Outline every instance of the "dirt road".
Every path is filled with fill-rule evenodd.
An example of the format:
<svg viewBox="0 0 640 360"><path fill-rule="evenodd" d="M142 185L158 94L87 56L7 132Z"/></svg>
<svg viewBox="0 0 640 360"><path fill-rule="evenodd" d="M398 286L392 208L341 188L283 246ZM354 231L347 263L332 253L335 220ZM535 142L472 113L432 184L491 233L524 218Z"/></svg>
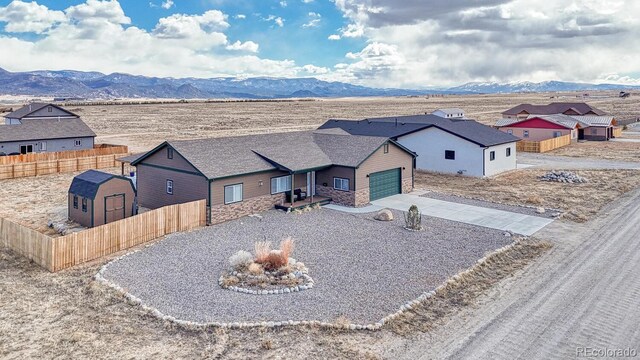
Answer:
<svg viewBox="0 0 640 360"><path fill-rule="evenodd" d="M445 325L431 333L395 343L388 347L385 356L396 359L561 359L576 358L580 348L605 349L617 349L634 348L640 353L640 225L640 190L636 190L604 210L602 216L586 224L574 224L556 222L535 235L550 240L554 245L553 250L512 278L502 282L481 299L475 308L468 308Z"/></svg>

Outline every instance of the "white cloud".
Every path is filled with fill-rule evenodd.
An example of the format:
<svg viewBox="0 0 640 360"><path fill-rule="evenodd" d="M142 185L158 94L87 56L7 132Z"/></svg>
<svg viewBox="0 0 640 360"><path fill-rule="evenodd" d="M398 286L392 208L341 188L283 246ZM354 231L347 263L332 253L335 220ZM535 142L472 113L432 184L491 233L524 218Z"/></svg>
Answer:
<svg viewBox="0 0 640 360"><path fill-rule="evenodd" d="M269 22L273 21L276 26L283 27L284 25L284 19L278 16L272 15L267 16L269 17L263 18L264 21L268 21Z"/></svg>
<svg viewBox="0 0 640 360"><path fill-rule="evenodd" d="M169 9L174 6L174 1L172 0L165 0L161 5L161 7L165 9Z"/></svg>
<svg viewBox="0 0 640 360"><path fill-rule="evenodd" d="M50 10L45 6L39 5L35 2L13 1L5 7L0 7L0 22L6 22L5 31L13 33L33 32L39 34L43 33L50 29L56 25L67 21L65 14L61 11L54 11Z"/></svg>
<svg viewBox="0 0 640 360"><path fill-rule="evenodd" d="M309 21L301 26L304 28L316 27L320 25L321 19L322 16L318 13L312 12L308 12Z"/></svg>
<svg viewBox="0 0 640 360"><path fill-rule="evenodd" d="M0 58L0 66L11 71L25 71L37 69L74 69L87 71L122 72L152 76L188 77L243 76L274 76L293 77L304 71L291 60L278 60L264 59L252 54L258 51L258 44L251 41L229 43L224 32L228 27L227 15L217 10L212 10L200 15L176 14L159 20L154 31L148 31L128 24L128 17L116 10L120 8L118 3L113 1L102 2L88 1L80 5L69 8L64 17L58 16L59 24L28 28L31 32L42 31L42 36L24 39L8 35L0 36L0 48L13 56ZM40 10L50 11L46 8Z"/></svg>
<svg viewBox="0 0 640 360"><path fill-rule="evenodd" d="M247 41L243 43L239 41L236 41L235 43L227 45L226 48L227 50L244 51L255 53L257 53L259 48L258 44L252 41Z"/></svg>
<svg viewBox="0 0 640 360"><path fill-rule="evenodd" d="M341 36L337 34L333 34L328 36L328 40L336 41L341 39Z"/></svg>
<svg viewBox="0 0 640 360"><path fill-rule="evenodd" d="M287 1L284 0L279 2L280 6L284 8L285 6L286 8L288 4Z"/></svg>
<svg viewBox="0 0 640 360"><path fill-rule="evenodd" d="M301 0L302 2L306 4L314 2L314 0Z"/></svg>
<svg viewBox="0 0 640 360"><path fill-rule="evenodd" d="M236 19L246 19L246 15L242 14L238 14L233 17Z"/></svg>
<svg viewBox="0 0 640 360"><path fill-rule="evenodd" d="M330 71L331 70L325 67L320 67L313 65L309 64L307 65L302 66L302 70L310 74L316 75L325 74L329 73Z"/></svg>

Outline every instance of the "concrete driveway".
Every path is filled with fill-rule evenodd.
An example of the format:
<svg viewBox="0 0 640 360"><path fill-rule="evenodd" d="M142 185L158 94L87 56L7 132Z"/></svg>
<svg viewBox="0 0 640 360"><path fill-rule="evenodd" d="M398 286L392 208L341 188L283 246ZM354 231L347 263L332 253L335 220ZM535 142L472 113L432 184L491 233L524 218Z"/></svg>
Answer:
<svg viewBox="0 0 640 360"><path fill-rule="evenodd" d="M413 204L417 205L423 215L435 217L469 224L479 226L507 231L528 236L532 235L536 232L552 222L554 220L535 216L494 209L427 198L416 195L408 194L400 194L377 200L372 202L372 205L405 211Z"/></svg>

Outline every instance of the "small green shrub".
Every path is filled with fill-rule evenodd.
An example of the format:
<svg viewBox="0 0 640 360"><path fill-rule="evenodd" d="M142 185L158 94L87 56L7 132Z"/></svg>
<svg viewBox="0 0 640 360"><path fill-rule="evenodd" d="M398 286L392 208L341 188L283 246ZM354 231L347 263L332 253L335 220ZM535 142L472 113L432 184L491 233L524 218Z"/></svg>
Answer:
<svg viewBox="0 0 640 360"><path fill-rule="evenodd" d="M405 222L406 228L413 230L421 230L422 228L421 221L422 219L421 214L417 206L415 205L411 205L406 215L405 216Z"/></svg>

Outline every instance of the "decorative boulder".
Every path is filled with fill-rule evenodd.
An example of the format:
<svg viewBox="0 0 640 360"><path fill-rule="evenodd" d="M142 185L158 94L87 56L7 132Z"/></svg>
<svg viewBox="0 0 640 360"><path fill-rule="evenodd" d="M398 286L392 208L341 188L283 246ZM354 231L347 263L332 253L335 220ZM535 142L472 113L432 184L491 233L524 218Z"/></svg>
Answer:
<svg viewBox="0 0 640 360"><path fill-rule="evenodd" d="M393 214L390 210L386 209L383 209L379 211L374 217L375 220L384 221L392 221L394 218Z"/></svg>

